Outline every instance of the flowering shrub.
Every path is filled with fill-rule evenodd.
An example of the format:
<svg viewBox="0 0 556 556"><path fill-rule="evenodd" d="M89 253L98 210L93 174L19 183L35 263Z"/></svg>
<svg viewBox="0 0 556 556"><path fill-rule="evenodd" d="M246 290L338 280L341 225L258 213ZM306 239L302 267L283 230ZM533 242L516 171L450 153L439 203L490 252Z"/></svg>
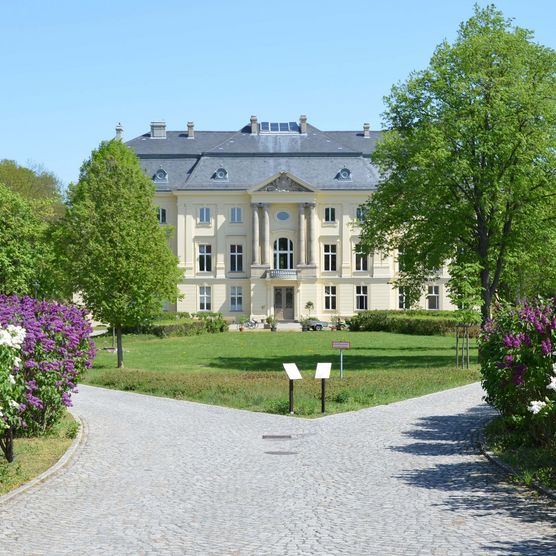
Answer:
<svg viewBox="0 0 556 556"><path fill-rule="evenodd" d="M496 309L493 320L486 323L480 336L481 370L483 377L482 383L487 395L486 400L512 421L515 426L523 428L537 443L544 444L553 440L556 432L556 299L550 301L540 300L533 304L527 303L519 307L501 306Z"/></svg>
<svg viewBox="0 0 556 556"><path fill-rule="evenodd" d="M20 415L22 428L33 434L42 433L56 423L63 413L64 408L72 405L71 394L75 392L78 378L84 369L90 367L94 354L94 343L88 338L92 328L86 319L86 312L76 307L24 297L0 295L0 326L14 325L22 327L26 332L21 345L21 361L16 365L15 378L23 384L24 391Z"/></svg>
<svg viewBox="0 0 556 556"><path fill-rule="evenodd" d="M25 330L18 326L9 325L5 328L0 327L0 447L9 463L13 460L13 441L14 431L21 425L21 414L25 409L24 398L25 388L22 374L17 372L21 365L20 352L25 336Z"/></svg>

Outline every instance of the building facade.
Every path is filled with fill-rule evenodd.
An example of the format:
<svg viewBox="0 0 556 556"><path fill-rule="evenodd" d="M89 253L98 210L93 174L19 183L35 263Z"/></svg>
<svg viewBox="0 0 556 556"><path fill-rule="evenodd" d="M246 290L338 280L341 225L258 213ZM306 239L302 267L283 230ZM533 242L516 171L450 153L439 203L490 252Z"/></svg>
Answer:
<svg viewBox="0 0 556 556"><path fill-rule="evenodd" d="M178 312L218 311L231 318L243 315L258 319L273 315L279 320L299 320L308 315L307 304L312 305L311 315L328 321L337 316L347 317L366 309L404 309L403 293L392 287L391 282L399 269L395 254L379 252L367 257L358 252L359 222L363 218L362 205L377 187L378 171L369 161L380 132L370 131L368 123L359 131L322 131L308 123L304 115L296 122L261 122L253 115L249 124L238 131L196 131L192 122L187 123L187 131L167 131L165 122L151 122L151 131L126 143L137 153L144 172L154 180L161 225L171 225L175 229L170 243L184 273L180 289L184 295L175 308ZM429 284L421 302L423 309L452 309L446 294L447 276L443 270L434 283ZM121 138L122 128L117 127L117 136Z"/></svg>

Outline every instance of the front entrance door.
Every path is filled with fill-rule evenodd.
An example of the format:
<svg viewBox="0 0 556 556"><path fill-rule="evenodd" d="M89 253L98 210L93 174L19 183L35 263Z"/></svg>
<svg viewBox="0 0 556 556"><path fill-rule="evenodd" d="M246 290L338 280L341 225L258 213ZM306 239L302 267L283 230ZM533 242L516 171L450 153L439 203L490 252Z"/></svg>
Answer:
<svg viewBox="0 0 556 556"><path fill-rule="evenodd" d="M274 315L277 320L293 320L294 316L294 308L293 304L294 292L294 287L274 287Z"/></svg>

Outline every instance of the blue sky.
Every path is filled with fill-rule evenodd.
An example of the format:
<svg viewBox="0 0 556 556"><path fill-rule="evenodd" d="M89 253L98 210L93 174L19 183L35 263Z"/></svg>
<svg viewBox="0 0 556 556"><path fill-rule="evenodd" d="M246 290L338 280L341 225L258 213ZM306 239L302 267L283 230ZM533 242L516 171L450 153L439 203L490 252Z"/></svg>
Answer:
<svg viewBox="0 0 556 556"><path fill-rule="evenodd" d="M3 28L0 37L0 56L4 78L0 92L0 158L15 159L19 164L36 163L55 173L66 184L77 179L80 166L100 141L114 136L114 126L121 121L127 140L148 131L150 121L164 118L169 129L185 129L187 121L194 121L197 129L235 130L248 123L251 113L263 120L291 121L306 113L310 122L323 130L358 129L368 120L372 129L379 129L384 97L393 83L404 80L412 70L425 68L434 49L443 39L454 40L459 23L472 15L474 0L390 0L350 0L343 2L323 0L270 1L126 0L19 0L2 3ZM551 0L505 0L495 4L518 25L535 31L535 41L556 49L556 4Z"/></svg>

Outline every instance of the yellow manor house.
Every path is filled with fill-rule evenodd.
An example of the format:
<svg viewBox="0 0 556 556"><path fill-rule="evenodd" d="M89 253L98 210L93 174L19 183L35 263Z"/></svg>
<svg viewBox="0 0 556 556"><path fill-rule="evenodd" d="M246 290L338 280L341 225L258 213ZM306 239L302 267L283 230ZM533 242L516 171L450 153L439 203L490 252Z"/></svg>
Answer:
<svg viewBox="0 0 556 556"><path fill-rule="evenodd" d="M378 171L370 162L370 155L380 134L365 123L361 131L321 131L307 122L307 116L301 115L298 122L259 121L251 115L250 123L238 131L199 131L188 121L186 131L168 131L164 122L151 122L150 132L126 142L139 157L143 170L154 181L161 225L171 225L176 229L170 244L184 273L180 289L184 296L177 304L176 311L219 311L227 317L249 316L258 320L273 314L278 321L300 320L308 315L307 303L312 302L311 316L326 320L339 316L346 317L367 309L406 309L403 293L390 285L399 267L394 253L364 256L358 252L359 222L363 216L362 205L376 188L379 180ZM435 282L428 284L420 306L432 310L453 308L446 295L447 274L443 268ZM118 125L116 135L121 138L123 129Z"/></svg>

